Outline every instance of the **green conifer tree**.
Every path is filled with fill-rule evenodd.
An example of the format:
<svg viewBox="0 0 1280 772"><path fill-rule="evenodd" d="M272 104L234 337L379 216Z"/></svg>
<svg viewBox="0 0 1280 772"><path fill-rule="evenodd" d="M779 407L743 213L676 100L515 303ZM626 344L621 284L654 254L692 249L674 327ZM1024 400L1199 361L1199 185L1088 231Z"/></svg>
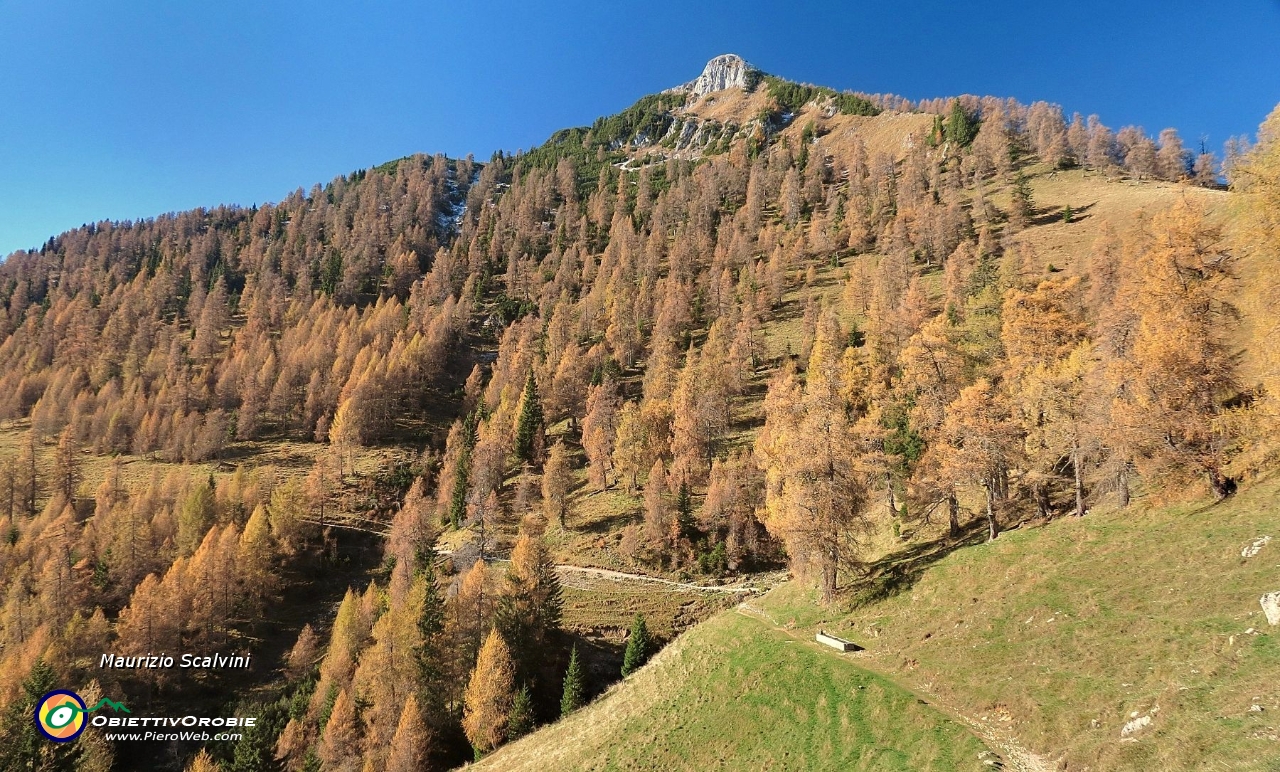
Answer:
<svg viewBox="0 0 1280 772"><path fill-rule="evenodd" d="M978 128L978 122L972 119L960 104L959 100L953 100L950 114L947 120L945 137L947 141L962 147L969 145L976 136Z"/></svg>
<svg viewBox="0 0 1280 772"><path fill-rule="evenodd" d="M246 728L240 741L234 743L234 750L230 766L224 767L227 772L276 772L283 767L275 758L275 745L289 718L289 700L283 697L274 703L262 704L248 704L241 707L241 714L258 716L254 726Z"/></svg>
<svg viewBox="0 0 1280 772"><path fill-rule="evenodd" d="M462 441L455 470L454 482L448 515L450 523L454 528L459 528L466 516L466 501L469 485L471 466L471 454L478 440L478 429L480 421L484 418L485 407L482 400L480 405L472 413L468 414L463 424L461 437Z"/></svg>
<svg viewBox="0 0 1280 772"><path fill-rule="evenodd" d="M563 692L561 702L561 717L567 716L583 705L583 688L581 667L575 644L572 649L569 663L564 680Z"/></svg>
<svg viewBox="0 0 1280 772"><path fill-rule="evenodd" d="M533 372L530 369L520 401L516 427L515 446L514 450L517 457L523 461L534 462L541 451L544 426L543 414Z"/></svg>
<svg viewBox="0 0 1280 772"><path fill-rule="evenodd" d="M42 659L38 659L22 684L22 691L10 705L0 726L0 770L39 770L43 772L71 772L76 768L80 748L78 743L53 743L40 736L32 717L37 703L44 694L55 688L58 680L55 671Z"/></svg>
<svg viewBox="0 0 1280 772"><path fill-rule="evenodd" d="M1034 204L1029 179L1023 172L1019 171L1015 179L1011 195L1011 201L1010 222L1020 227L1025 227L1034 213Z"/></svg>
<svg viewBox="0 0 1280 772"><path fill-rule="evenodd" d="M508 720L508 740L512 741L526 734L533 728L534 720L533 704L529 688L526 684L514 696Z"/></svg>
<svg viewBox="0 0 1280 772"><path fill-rule="evenodd" d="M650 655L650 642L646 624L643 614L637 614L633 622L628 639L621 672L624 678L643 665Z"/></svg>
<svg viewBox="0 0 1280 772"><path fill-rule="evenodd" d="M682 479L677 493L676 506L677 521L681 536L692 539L695 535L696 525L693 516L693 507L691 491L687 481Z"/></svg>
<svg viewBox="0 0 1280 772"><path fill-rule="evenodd" d="M434 723L443 717L446 711L448 689L445 665L447 653L445 635L445 602L436 580L434 562L428 559L421 562L418 577L425 585L422 607L417 622L417 629L420 640L413 653L417 674L420 710L429 723Z"/></svg>

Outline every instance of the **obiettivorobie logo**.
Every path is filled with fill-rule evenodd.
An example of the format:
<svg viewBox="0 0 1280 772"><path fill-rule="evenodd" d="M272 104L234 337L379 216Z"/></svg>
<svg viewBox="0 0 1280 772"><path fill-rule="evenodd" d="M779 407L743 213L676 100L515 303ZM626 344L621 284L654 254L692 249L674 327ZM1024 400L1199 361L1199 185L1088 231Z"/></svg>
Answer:
<svg viewBox="0 0 1280 772"><path fill-rule="evenodd" d="M54 742L64 743L72 741L82 734L88 722L86 715L107 706L117 712L131 713L129 709L122 704L104 697L92 707L88 707L85 702L77 693L67 690L57 690L46 693L39 701L34 711L34 720L37 728L46 738Z"/></svg>
<svg viewBox="0 0 1280 772"><path fill-rule="evenodd" d="M250 728L256 726L257 716L123 716L87 715L108 707L116 713L132 714L131 710L121 703L104 697L90 708L76 692L68 690L54 690L43 695L36 705L33 717L37 728L44 737L52 742L65 743L77 739L88 725L107 729L107 740L164 741L234 741L242 739L243 734L216 731L225 728ZM196 727L200 731L167 733L154 731L159 728L186 728ZM150 731L131 731L136 729L142 729Z"/></svg>

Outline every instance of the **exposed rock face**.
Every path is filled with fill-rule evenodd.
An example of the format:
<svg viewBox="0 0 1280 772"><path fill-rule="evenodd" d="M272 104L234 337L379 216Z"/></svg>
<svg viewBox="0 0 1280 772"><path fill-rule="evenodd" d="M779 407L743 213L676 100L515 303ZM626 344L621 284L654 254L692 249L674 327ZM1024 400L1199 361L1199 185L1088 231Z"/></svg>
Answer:
<svg viewBox="0 0 1280 772"><path fill-rule="evenodd" d="M1269 624L1272 626L1280 625L1280 591L1265 594L1261 597L1260 602Z"/></svg>
<svg viewBox="0 0 1280 772"><path fill-rule="evenodd" d="M735 87L745 87L748 75L753 69L742 57L732 54L716 56L708 62L700 76L688 86L690 90L697 97Z"/></svg>

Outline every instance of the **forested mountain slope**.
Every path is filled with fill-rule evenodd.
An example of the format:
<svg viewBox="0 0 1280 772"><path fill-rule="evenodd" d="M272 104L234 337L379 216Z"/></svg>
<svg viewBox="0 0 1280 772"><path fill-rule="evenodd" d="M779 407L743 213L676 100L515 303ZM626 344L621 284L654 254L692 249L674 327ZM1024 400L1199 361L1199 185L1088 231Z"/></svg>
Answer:
<svg viewBox="0 0 1280 772"><path fill-rule="evenodd" d="M1048 106L972 96L922 102L794 84L724 57L692 84L643 98L625 112L558 133L530 152L477 161L416 156L350 175L255 210L227 207L79 228L0 264L0 579L0 704L8 705L0 763L125 769L140 751L84 741L58 750L30 743L29 701L54 683L125 696L158 710L182 701L260 711L263 727L240 744L208 749L228 770L451 766L557 717L573 646L580 647L590 694L617 673L626 621L608 612L608 593L566 593L554 564L589 565L713 582L786 567L828 603L847 602L882 556L936 542L951 550L975 535L1134 501L1229 496L1274 465L1273 312L1277 151L1274 116L1253 148L1234 142L1223 164L1236 192L1223 190L1212 155L1191 156L1172 129L1155 138ZM257 652L252 677L102 672L95 656L214 648ZM636 604L662 613L665 638L712 610ZM183 766L197 749L177 743L146 763Z"/></svg>

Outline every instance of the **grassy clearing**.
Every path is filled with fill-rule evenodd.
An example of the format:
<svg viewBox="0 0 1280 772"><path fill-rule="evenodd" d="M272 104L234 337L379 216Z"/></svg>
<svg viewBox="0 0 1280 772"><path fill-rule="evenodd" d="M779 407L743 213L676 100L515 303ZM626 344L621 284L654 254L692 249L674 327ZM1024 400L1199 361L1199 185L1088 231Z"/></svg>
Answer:
<svg viewBox="0 0 1280 772"><path fill-rule="evenodd" d="M920 702L914 695L840 657L795 640L757 620L728 611L689 632L658 654L652 663L577 714L502 749L476 766L480 770L705 770L750 768L757 770L983 770L984 745L961 726Z"/></svg>
<svg viewBox="0 0 1280 772"><path fill-rule="evenodd" d="M604 578L567 573L561 577L564 597L563 626L569 630L585 634L597 634L622 642L636 613L644 614L649 630L660 638L669 640L686 629L734 603L738 597L729 594L700 592L645 583L623 582Z"/></svg>
<svg viewBox="0 0 1280 772"><path fill-rule="evenodd" d="M121 477L127 486L146 484L157 473L161 478L171 473L195 478L212 475L216 478L233 474L239 466L247 470L270 468L280 480L307 475L318 457L329 451L328 444L279 440L260 440L231 443L216 460L199 463L183 463L166 461L157 457L123 454L119 456ZM344 462L346 470L361 476L372 476L396 457L407 452L387 447L362 449ZM81 453L82 479L77 492L80 497L91 497L106 475L115 459L111 456L93 454L87 449ZM18 457L25 446L30 428L29 419L0 423L0 458ZM54 468L57 436L36 442L37 463L45 476ZM42 490L41 503L47 498L48 490ZM47 480L42 479L42 483L47 489Z"/></svg>
<svg viewBox="0 0 1280 772"><path fill-rule="evenodd" d="M1280 550L1274 541L1253 558L1242 558L1241 549L1265 534L1280 537L1280 481L1271 480L1221 504L1105 511L1004 534L995 542L956 551L923 572L918 582L890 599L849 611L822 610L810 593L790 584L757 602L779 621L805 630L825 625L867 645L873 665L980 718L1009 727L1027 747L1055 760L1064 757L1069 769L1116 770L1280 770L1280 636L1265 621L1258 597L1280 588ZM1122 738L1122 727L1135 717L1151 716L1150 726Z"/></svg>
<svg viewBox="0 0 1280 772"><path fill-rule="evenodd" d="M1082 272L1086 269L1088 257L1106 222L1121 235L1137 224L1142 215L1151 215L1171 206L1181 197L1191 199L1214 215L1222 215L1227 199L1226 192L1180 184L1148 180L1112 179L1100 173L1081 170L1050 172L1039 164L1029 169L1035 212L1034 224L1018 236L1034 249L1037 268L1045 269L1050 265L1069 272ZM1003 211L1009 207L1009 191L1005 188L991 198ZM1071 223L1066 222L1062 216L1068 206L1072 211Z"/></svg>

